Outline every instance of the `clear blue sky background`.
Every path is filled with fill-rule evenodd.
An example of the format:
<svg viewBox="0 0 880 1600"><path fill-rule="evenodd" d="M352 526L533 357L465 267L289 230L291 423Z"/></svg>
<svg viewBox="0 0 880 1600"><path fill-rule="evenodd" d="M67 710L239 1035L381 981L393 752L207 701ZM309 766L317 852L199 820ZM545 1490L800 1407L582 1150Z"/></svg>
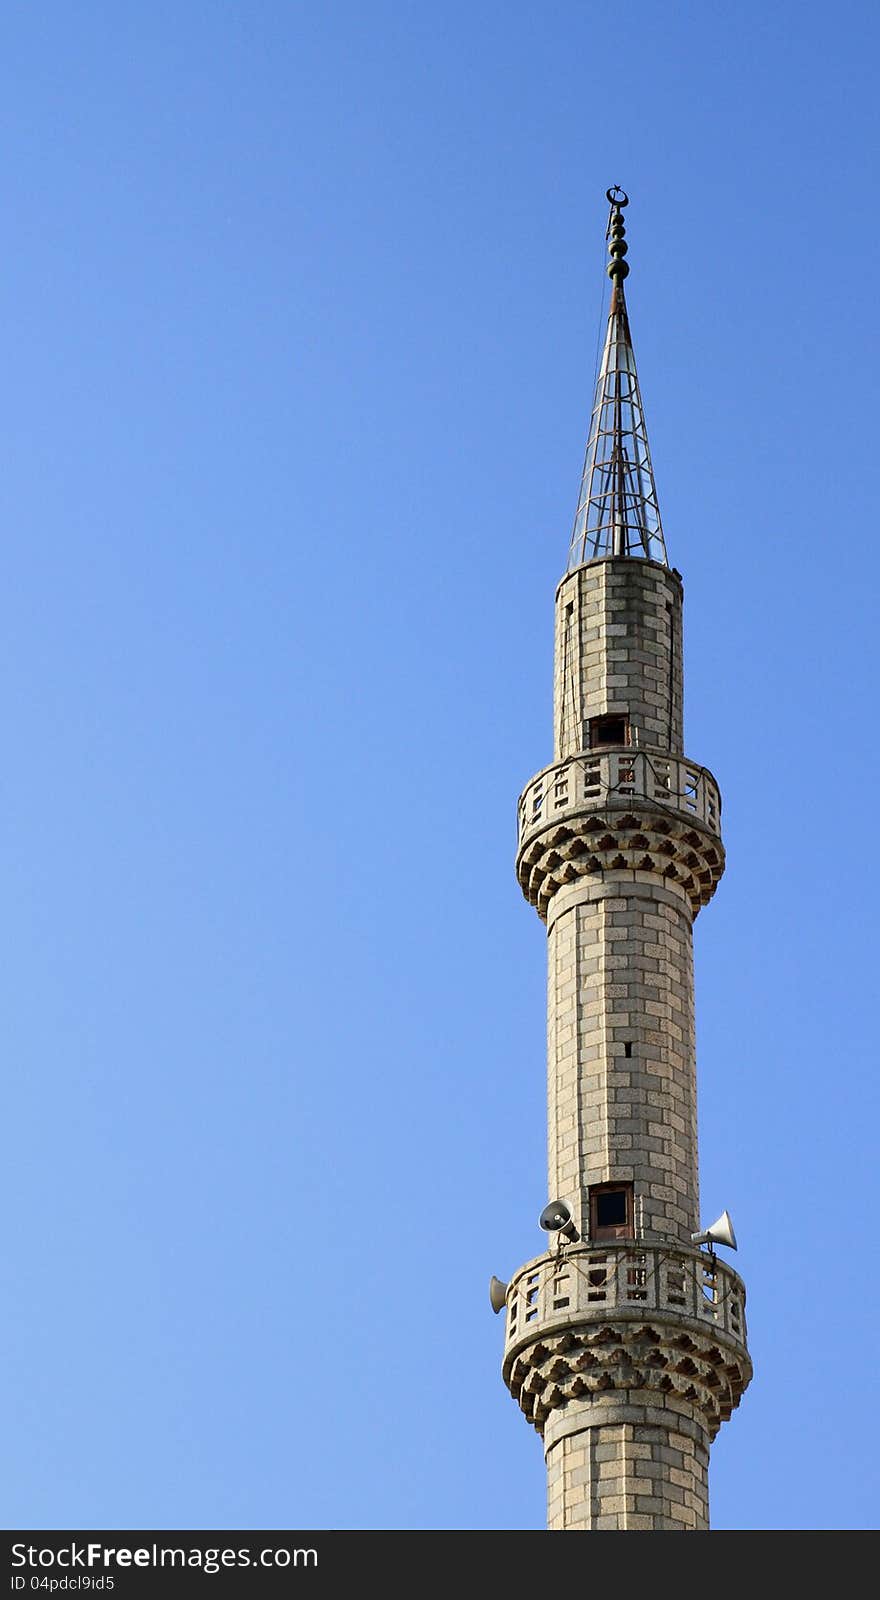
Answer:
<svg viewBox="0 0 880 1600"><path fill-rule="evenodd" d="M712 1452L712 1518L717 1529L876 1527L871 1457L876 1435L877 718L878 10L870 4L445 4L9 0L1 15L0 627L4 1308L2 1520L7 1527L537 1529L545 1520L542 1451L500 1382L501 1326L485 1288L540 1250L545 1185L545 934L513 878L515 798L551 752L551 611L575 509L600 322L608 184L629 188L630 309L670 557L686 580L686 749L722 783L729 873L695 932L703 1217L732 1210L748 1289L756 1380Z"/></svg>

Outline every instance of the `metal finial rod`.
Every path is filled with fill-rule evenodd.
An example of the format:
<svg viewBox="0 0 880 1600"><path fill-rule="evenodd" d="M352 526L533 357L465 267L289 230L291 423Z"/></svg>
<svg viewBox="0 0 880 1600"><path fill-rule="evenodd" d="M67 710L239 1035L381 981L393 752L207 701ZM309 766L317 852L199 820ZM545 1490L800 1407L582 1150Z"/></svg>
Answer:
<svg viewBox="0 0 880 1600"><path fill-rule="evenodd" d="M607 268L607 272L616 290L628 274L629 268L624 259L628 249L625 237L625 226L621 211L629 202L629 197L620 186L613 186L605 192L611 207L606 235L609 253L612 258Z"/></svg>

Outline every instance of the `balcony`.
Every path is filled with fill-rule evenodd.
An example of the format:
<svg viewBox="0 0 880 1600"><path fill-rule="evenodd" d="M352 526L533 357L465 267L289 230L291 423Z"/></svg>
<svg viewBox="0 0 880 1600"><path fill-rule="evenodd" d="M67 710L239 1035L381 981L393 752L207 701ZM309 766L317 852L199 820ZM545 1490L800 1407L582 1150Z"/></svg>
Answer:
<svg viewBox="0 0 880 1600"><path fill-rule="evenodd" d="M604 807L624 808L640 801L659 806L720 836L721 798L717 784L709 771L682 758L630 748L588 751L542 770L527 786L518 803L518 844L521 849L528 841L552 823L564 821L569 816Z"/></svg>
<svg viewBox="0 0 880 1600"><path fill-rule="evenodd" d="M506 1358L525 1344L576 1323L641 1319L667 1314L676 1322L721 1334L746 1348L745 1288L737 1273L717 1257L676 1245L629 1241L599 1246L577 1246L532 1261L515 1274L508 1287L505 1346Z"/></svg>
<svg viewBox="0 0 880 1600"><path fill-rule="evenodd" d="M601 1425L602 1405L685 1407L713 1436L738 1404L753 1372L746 1345L744 1285L728 1265L683 1245L631 1242L604 1246L578 1246L530 1262L516 1274L508 1287L503 1375L508 1388L530 1422L542 1433L552 1412L586 1401L593 1424Z"/></svg>

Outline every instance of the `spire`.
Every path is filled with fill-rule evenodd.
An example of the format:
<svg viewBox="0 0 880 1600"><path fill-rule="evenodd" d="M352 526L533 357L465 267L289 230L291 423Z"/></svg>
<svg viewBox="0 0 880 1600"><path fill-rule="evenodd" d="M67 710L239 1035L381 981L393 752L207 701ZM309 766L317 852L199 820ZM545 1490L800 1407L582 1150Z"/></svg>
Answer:
<svg viewBox="0 0 880 1600"><path fill-rule="evenodd" d="M606 236L611 260L607 269L612 285L607 332L597 383L579 499L568 559L569 570L598 557L613 555L649 558L667 564L667 559L623 287L629 268L624 258L628 250L622 212L629 198L618 186L606 191L611 208Z"/></svg>

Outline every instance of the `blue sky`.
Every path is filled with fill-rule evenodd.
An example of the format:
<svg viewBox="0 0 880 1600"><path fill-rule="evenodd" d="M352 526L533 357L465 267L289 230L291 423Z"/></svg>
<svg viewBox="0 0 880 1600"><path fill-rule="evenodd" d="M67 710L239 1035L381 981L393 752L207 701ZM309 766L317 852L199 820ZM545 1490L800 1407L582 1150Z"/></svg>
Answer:
<svg viewBox="0 0 880 1600"><path fill-rule="evenodd" d="M485 1287L540 1250L545 1185L545 934L513 878L515 798L551 754L552 607L576 504L601 317L607 185L630 190L628 299L668 549L686 584L686 750L716 773L724 795L728 875L695 929L703 1218L733 1212L749 1299L755 1382L713 1449L712 1516L717 1529L876 1527L871 1479L877 1286L869 1259L876 1199L877 657L878 20L868 4L595 4L103 3L6 5L0 54L2 181L0 450L3 972L4 1516L8 1527L538 1529L545 1519L541 1450L500 1382L501 1336Z"/></svg>

